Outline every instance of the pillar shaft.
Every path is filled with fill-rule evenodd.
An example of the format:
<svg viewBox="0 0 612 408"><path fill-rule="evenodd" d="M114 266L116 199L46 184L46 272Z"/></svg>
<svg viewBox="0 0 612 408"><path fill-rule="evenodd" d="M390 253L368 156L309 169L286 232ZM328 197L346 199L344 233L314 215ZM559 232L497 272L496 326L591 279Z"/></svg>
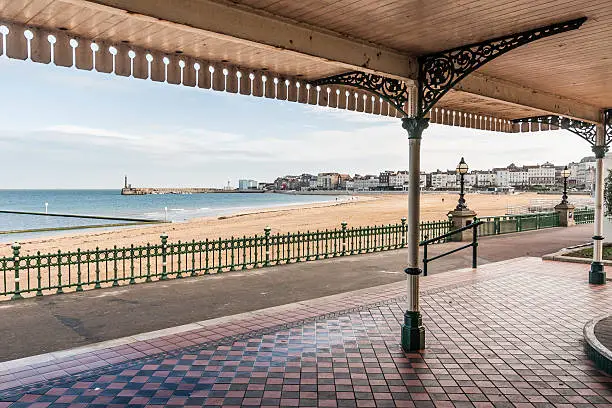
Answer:
<svg viewBox="0 0 612 408"><path fill-rule="evenodd" d="M603 206L604 184L604 165L603 160L607 149L605 143L605 129L604 125L597 125L596 144L593 148L596 158L595 195L594 233L593 240L593 260L591 264L591 269L589 275L589 283L594 284L606 284L606 276L602 262L603 250Z"/></svg>
<svg viewBox="0 0 612 408"><path fill-rule="evenodd" d="M596 165L595 188L595 201L594 234L595 238L594 241L593 262L602 262L602 247L603 241L596 238L602 236L603 226L603 199L604 179L603 175L604 167L603 158L596 158Z"/></svg>
<svg viewBox="0 0 612 408"><path fill-rule="evenodd" d="M419 234L420 214L420 152L421 138L411 138L409 141L409 183L408 206L408 226L407 230L408 236L408 269L419 269L419 248L420 238ZM419 276L416 274L408 274L407 280L408 311L419 312Z"/></svg>
<svg viewBox="0 0 612 408"><path fill-rule="evenodd" d="M403 349L408 352L420 350L425 347L425 333L419 308L419 276L421 272L419 268L419 249L420 237L419 233L420 215L420 148L422 131L428 126L428 119L417 117L408 117L403 119L403 126L409 134L409 181L408 204L407 236L408 248L408 265L405 271L407 275L407 307L401 329L401 344Z"/></svg>

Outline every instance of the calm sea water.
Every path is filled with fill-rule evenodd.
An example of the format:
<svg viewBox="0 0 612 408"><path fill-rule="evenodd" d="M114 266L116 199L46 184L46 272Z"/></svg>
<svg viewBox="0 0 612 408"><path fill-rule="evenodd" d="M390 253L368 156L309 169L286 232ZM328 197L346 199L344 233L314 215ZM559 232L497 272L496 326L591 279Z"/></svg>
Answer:
<svg viewBox="0 0 612 408"><path fill-rule="evenodd" d="M182 195L177 194L132 196L121 196L119 190L0 190L0 210L9 210L39 212L45 212L45 203L48 203L48 213L64 213L84 215L96 215L116 217L128 217L161 220L179 222L194 218L222 215L260 208L333 201L344 199L335 196L233 193L194 194ZM0 231L61 227L112 223L112 221L107 221L7 214L0 214ZM0 237L0 242L15 239L16 235ZM24 235L19 233L19 238L43 235L40 233Z"/></svg>

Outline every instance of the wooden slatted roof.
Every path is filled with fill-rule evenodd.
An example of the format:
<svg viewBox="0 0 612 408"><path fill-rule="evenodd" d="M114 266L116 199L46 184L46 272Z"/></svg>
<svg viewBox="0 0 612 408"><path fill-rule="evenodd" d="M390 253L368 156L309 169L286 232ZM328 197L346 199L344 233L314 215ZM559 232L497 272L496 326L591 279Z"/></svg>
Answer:
<svg viewBox="0 0 612 408"><path fill-rule="evenodd" d="M587 16L588 20L579 31L563 34L530 44L492 62L481 69L481 73L602 107L612 107L612 5L611 1L589 0L576 1L558 0L535 1L531 0L504 0L470 1L442 0L425 2L418 0L392 1L344 0L234 0L241 4L298 21L327 28L349 36L366 40L403 52L418 55L440 51L574 18Z"/></svg>
<svg viewBox="0 0 612 408"><path fill-rule="evenodd" d="M598 110L612 106L612 56L608 56L612 43L612 11L608 0L585 0L580 2L564 0L490 0L484 4L480 0L423 2L419 0L226 0L166 0L162 2L147 0L0 0L0 23L16 23L22 33L25 26L103 44L98 63L109 69L108 45L117 45L122 52L128 49L139 49L139 58L146 52L156 53L153 79L165 80L159 73L161 54L174 60L206 61L219 68L231 71L270 73L271 77L296 81L320 78L356 69L383 74L410 82L416 78L416 56L509 34L581 16L589 18L580 30L562 34L532 43L499 58L480 69L478 73L441 100L437 107L507 119L553 113L594 121L598 119ZM321 90L318 96L299 96L294 88L287 87L284 98L306 102L393 115L395 110L368 98L344 97L345 89ZM12 34L6 45L10 57L25 59L25 40ZM31 59L49 62L39 35L33 40L34 54ZM79 48L76 65L81 68L91 67L91 58ZM117 58L118 73L129 74L125 66L127 58ZM58 59L69 65L67 53L58 51ZM264 89L261 93L278 96L279 87L274 92ZM174 68L169 82L178 82ZM226 83L223 90L237 87ZM136 65L147 65L144 60Z"/></svg>

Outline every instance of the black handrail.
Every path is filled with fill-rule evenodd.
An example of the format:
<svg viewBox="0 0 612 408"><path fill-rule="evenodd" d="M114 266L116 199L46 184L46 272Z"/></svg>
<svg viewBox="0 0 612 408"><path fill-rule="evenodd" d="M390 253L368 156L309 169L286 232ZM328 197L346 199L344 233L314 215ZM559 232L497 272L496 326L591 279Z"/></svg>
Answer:
<svg viewBox="0 0 612 408"><path fill-rule="evenodd" d="M471 247L473 248L472 257L472 268L477 269L477 264L478 228L476 228L485 222L482 221L476 221L464 227L452 231L440 236L422 241L419 245L424 247L423 260L423 276L427 276L428 263L432 261L459 251ZM460 233L473 228L472 237L472 242L444 253L428 259L427 256L427 252L428 245L450 237L455 234Z"/></svg>

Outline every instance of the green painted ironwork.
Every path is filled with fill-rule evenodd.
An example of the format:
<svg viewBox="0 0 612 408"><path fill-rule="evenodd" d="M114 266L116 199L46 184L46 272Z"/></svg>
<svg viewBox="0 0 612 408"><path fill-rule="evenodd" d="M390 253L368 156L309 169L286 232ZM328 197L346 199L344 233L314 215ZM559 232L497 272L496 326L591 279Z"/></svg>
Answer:
<svg viewBox="0 0 612 408"><path fill-rule="evenodd" d="M407 230L406 219L402 219L400 223L388 225L356 227L349 228L347 223L341 223L341 228L272 235L269 227L265 228L263 235L237 238L170 243L166 234L161 234L159 243L121 248L114 246L108 249L77 250L72 252L39 253L24 255L20 244L14 244L12 256L0 257L0 271L3 275L0 284L0 297L19 299L28 294L39 296L71 290L77 291L174 278L264 267L405 248L407 244L406 234ZM421 222L421 237L442 235L450 231L451 223L447 221Z"/></svg>
<svg viewBox="0 0 612 408"><path fill-rule="evenodd" d="M72 290L77 291L175 278L257 268L406 248L407 221L403 219L399 223L389 225L350 227L344 222L340 228L273 235L270 228L266 228L263 234L223 239L169 243L167 234L161 234L159 243L121 248L63 251L45 254L37 253L25 254L18 244L14 244L12 256L0 257L0 299L19 299L25 296L38 296ZM478 236L559 226L557 213L547 213L518 216L484 217L478 228ZM451 231L452 224L450 220L421 222L420 227L421 241L445 235ZM576 218L579 223L592 222L592 210L576 210ZM431 243L441 243L449 241L446 236Z"/></svg>
<svg viewBox="0 0 612 408"><path fill-rule="evenodd" d="M481 217L477 220L484 222L479 226L478 233L481 236L498 235L502 234L526 231L556 227L560 227L559 214L556 212L547 212L545 213L537 213L513 215L486 217ZM577 224L591 223L594 222L594 211L590 209L575 210L574 217Z"/></svg>
<svg viewBox="0 0 612 408"><path fill-rule="evenodd" d="M581 224L594 223L594 209L590 209L586 208L584 209L576 209L574 212L574 220L576 224Z"/></svg>
<svg viewBox="0 0 612 408"><path fill-rule="evenodd" d="M461 228L450 231L440 236L437 236L420 242L419 245L423 247L423 276L428 276L428 265L430 262L465 249L472 247L472 268L477 269L477 258L478 236L478 230L484 221L475 221ZM472 241L468 244L458 247L444 253L432 257L428 257L428 247L429 245L450 240L452 236L472 229Z"/></svg>

